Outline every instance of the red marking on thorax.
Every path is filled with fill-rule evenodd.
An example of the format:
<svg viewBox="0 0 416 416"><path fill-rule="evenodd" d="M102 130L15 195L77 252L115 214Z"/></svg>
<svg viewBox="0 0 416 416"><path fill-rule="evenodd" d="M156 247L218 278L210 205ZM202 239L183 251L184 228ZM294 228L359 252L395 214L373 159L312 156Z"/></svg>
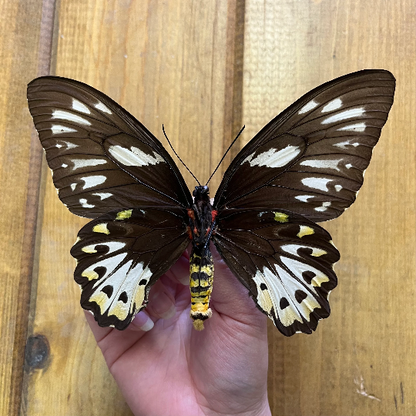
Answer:
<svg viewBox="0 0 416 416"><path fill-rule="evenodd" d="M214 222L216 217L218 213L218 211L216 210L212 210L211 212L212 218L212 222Z"/></svg>
<svg viewBox="0 0 416 416"><path fill-rule="evenodd" d="M189 208L188 207L187 212L189 217L194 221L195 219L195 217L193 209Z"/></svg>

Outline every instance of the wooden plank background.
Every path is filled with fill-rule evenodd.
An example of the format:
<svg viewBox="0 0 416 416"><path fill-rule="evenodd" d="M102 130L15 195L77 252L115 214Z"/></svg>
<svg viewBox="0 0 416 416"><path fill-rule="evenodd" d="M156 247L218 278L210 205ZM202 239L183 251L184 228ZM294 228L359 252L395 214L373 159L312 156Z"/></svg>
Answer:
<svg viewBox="0 0 416 416"><path fill-rule="evenodd" d="M79 307L79 289L72 279L74 264L69 252L79 228L86 222L70 214L58 200L33 130L25 98L26 84L36 76L52 73L84 81L107 93L137 117L160 139L162 122L179 154L202 181L206 179L242 124L247 128L234 153L277 113L313 87L342 74L365 68L386 68L398 78L395 103L356 203L340 219L326 225L343 257L336 268L341 283L331 296L332 314L312 336L297 335L287 340L270 325L269 401L274 415L302 416L391 415L416 415L416 280L415 263L416 3L412 0L348 0L341 2L326 0L184 0L42 0L3 0L0 4L1 111L0 158L0 265L3 293L0 299L0 411L1 415L127 416L131 414L107 369ZM218 174L211 186L214 191L221 178Z"/></svg>

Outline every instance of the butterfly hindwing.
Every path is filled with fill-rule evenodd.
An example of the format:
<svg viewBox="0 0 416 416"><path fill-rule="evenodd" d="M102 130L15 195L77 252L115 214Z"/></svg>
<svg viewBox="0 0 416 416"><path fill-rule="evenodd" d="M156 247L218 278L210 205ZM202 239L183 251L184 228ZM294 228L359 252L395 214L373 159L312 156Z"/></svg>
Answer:
<svg viewBox="0 0 416 416"><path fill-rule="evenodd" d="M189 238L184 218L166 210L136 208L109 212L95 219L83 227L78 234L78 240L70 252L77 260L75 279L82 289L81 302L82 307L93 312L100 326L114 326L118 329L126 328L136 313L146 306L149 290L159 277L173 265L183 252L189 243Z"/></svg>
<svg viewBox="0 0 416 416"><path fill-rule="evenodd" d="M332 243L330 235L323 228L299 215L283 210L243 210L231 212L218 218L218 228L213 240L219 252L236 277L247 287L251 296L259 308L272 319L277 328L285 335L289 336L296 332L310 333L315 330L319 319L327 317L330 312L328 294L337 285L337 279L332 267L339 259L339 253Z"/></svg>
<svg viewBox="0 0 416 416"><path fill-rule="evenodd" d="M138 121L125 110L104 94L85 84L73 80L57 77L41 77L31 82L28 87L28 102L49 166L53 172L53 179L60 198L70 211L81 216L93 218L112 210L127 207L145 206L188 207L192 200L188 189L176 165L158 140Z"/></svg>
<svg viewBox="0 0 416 416"><path fill-rule="evenodd" d="M384 70L364 70L341 77L322 85L305 95L265 126L240 152L227 170L215 198L214 206L217 210L232 208L238 209L253 208L273 209L277 207L301 214L307 218L317 222L332 219L338 216L354 202L356 195L362 184L364 172L370 161L372 149L377 142L393 101L395 81L391 73Z"/></svg>

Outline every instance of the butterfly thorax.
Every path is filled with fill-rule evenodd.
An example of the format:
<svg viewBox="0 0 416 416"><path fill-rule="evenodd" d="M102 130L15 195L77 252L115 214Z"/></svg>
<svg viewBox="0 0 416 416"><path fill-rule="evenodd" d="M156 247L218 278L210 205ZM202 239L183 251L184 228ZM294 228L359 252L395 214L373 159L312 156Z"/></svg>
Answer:
<svg viewBox="0 0 416 416"><path fill-rule="evenodd" d="M193 192L194 200L192 207L188 209L189 225L189 232L192 242L192 250L190 258L190 280L191 302L191 317L194 321L194 327L198 330L203 330L203 321L211 317L212 313L209 307L210 298L212 290L214 266L212 256L209 247L210 238L215 229L215 222L216 212L211 205L209 195L209 188L206 186L197 186Z"/></svg>

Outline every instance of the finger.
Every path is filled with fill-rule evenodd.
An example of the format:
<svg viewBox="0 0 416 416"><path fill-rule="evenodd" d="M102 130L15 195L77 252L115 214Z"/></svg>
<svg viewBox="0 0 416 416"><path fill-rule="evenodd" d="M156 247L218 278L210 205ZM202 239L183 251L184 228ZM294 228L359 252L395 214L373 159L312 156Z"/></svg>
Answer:
<svg viewBox="0 0 416 416"><path fill-rule="evenodd" d="M96 321L92 313L88 311L84 310L85 317L89 325L92 332L97 343L99 343L105 338L114 332L123 333L124 331L120 331L114 328L110 327L100 327ZM135 316L130 324L126 330L140 331L144 333L149 331L154 327L154 322L145 311L141 311Z"/></svg>
<svg viewBox="0 0 416 416"><path fill-rule="evenodd" d="M150 331L154 326L155 320L150 317L147 311L141 311L137 314L136 314L134 318L126 330L127 331L140 331L144 333Z"/></svg>
<svg viewBox="0 0 416 416"><path fill-rule="evenodd" d="M84 310L84 314L96 341L98 343L108 335L112 330L113 332L113 328L107 327L100 327L96 321L93 314L90 312L86 310Z"/></svg>
<svg viewBox="0 0 416 416"><path fill-rule="evenodd" d="M216 311L222 314L237 320L243 320L260 325L262 328L267 322L266 317L256 306L253 300L249 295L249 291L234 275L225 263L213 244L211 248L215 265L215 274L213 291L212 296L212 304Z"/></svg>
<svg viewBox="0 0 416 416"><path fill-rule="evenodd" d="M112 328L104 328L99 326L92 315L86 311L85 315L88 323L96 340L98 345L102 352L106 362L110 370L115 362L128 350L135 344L153 328L154 324L144 310L138 314L126 330L122 331Z"/></svg>
<svg viewBox="0 0 416 416"><path fill-rule="evenodd" d="M160 319L169 319L175 316L176 311L175 304L175 292L172 287L167 286L164 282L166 282L166 279L161 278L152 288L149 295L149 302L146 311L153 320L153 318Z"/></svg>
<svg viewBox="0 0 416 416"><path fill-rule="evenodd" d="M189 286L189 253L186 249L178 260L170 269L165 275L170 278L173 282L178 283L182 285Z"/></svg>

